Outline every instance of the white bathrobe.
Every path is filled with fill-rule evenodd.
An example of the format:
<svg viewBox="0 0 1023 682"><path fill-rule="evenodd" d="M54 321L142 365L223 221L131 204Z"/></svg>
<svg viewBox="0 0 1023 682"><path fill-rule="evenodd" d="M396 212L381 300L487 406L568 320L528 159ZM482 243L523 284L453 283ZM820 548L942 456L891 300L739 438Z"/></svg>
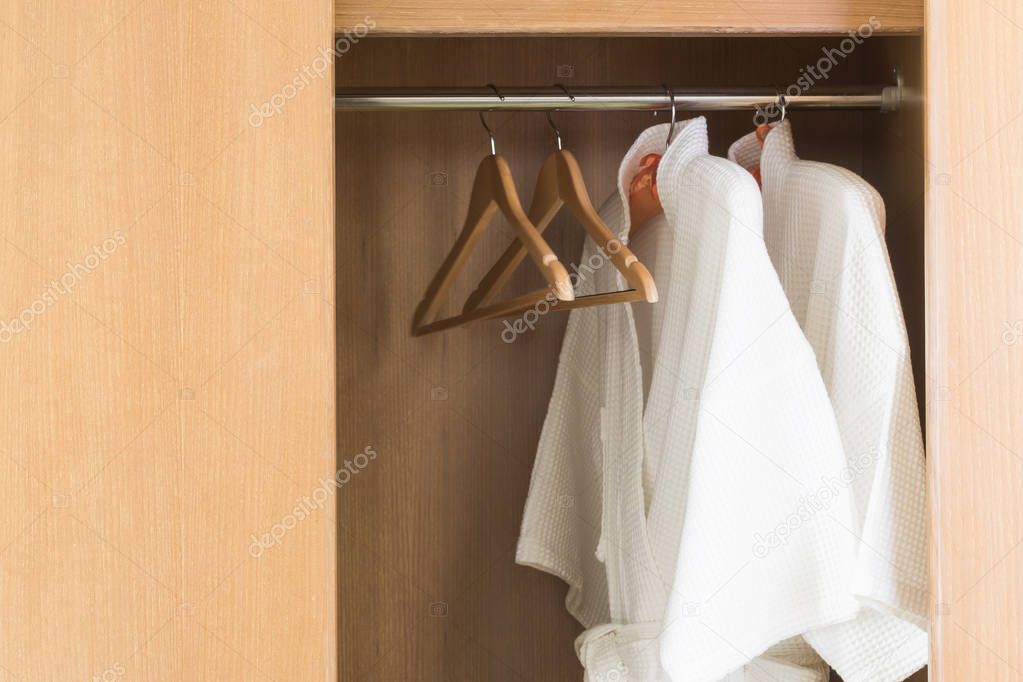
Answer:
<svg viewBox="0 0 1023 682"><path fill-rule="evenodd" d="M789 121L774 126L761 149L753 133L739 140L731 148L728 157L747 167L760 162L765 206L765 240L791 306L817 356L818 364L832 400L849 465L858 513L852 530L859 540L853 590L865 607L855 620L808 633L806 639L847 682L897 682L926 664L928 656L927 615L928 582L926 540L927 535L923 444L905 326L884 239L885 215L882 199L868 183L854 173L829 164L800 160L796 155Z"/></svg>
<svg viewBox="0 0 1023 682"><path fill-rule="evenodd" d="M736 164L707 154L706 120L700 117L680 124L659 166L657 183L666 214L642 229L670 229L670 281L657 281L663 310L653 334L650 391L644 406L643 372L632 309L623 304L571 312L549 411L540 437L516 560L557 575L568 583L567 607L588 629L577 639L577 651L590 682L716 682L722 679L824 682L828 671L792 641L772 650L783 655L758 657L775 644L816 628L854 618L860 606L849 592L857 549L854 500L842 480L848 475L836 421L812 351L790 309L763 242L761 198L753 179ZM624 159L619 172L619 193L601 209L601 217L623 239L629 232L626 190L645 153L662 151L667 128L663 124L643 132ZM577 288L579 294L625 287L624 281L588 241L580 264L586 276Z"/></svg>

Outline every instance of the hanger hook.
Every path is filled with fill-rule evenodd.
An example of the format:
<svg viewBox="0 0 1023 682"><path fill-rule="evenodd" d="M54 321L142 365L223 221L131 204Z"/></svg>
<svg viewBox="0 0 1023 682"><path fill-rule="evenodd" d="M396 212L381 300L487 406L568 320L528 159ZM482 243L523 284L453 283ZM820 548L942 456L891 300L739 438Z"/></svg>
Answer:
<svg viewBox="0 0 1023 682"><path fill-rule="evenodd" d="M675 97L672 89L668 84L664 83L662 86L668 96L670 101L671 113L670 125L665 145L665 149L667 149L673 138L677 116Z"/></svg>
<svg viewBox="0 0 1023 682"><path fill-rule="evenodd" d="M562 140L560 131L557 126L554 122L551 115L551 110L547 110L545 113L548 122L554 132L556 147L559 151L563 149Z"/></svg>
<svg viewBox="0 0 1023 682"><path fill-rule="evenodd" d="M481 122L488 134L489 138L492 156L496 156L496 145L494 132L488 124L483 113L487 110L480 110L479 115ZM505 97L501 94L496 85L489 83L485 86L493 89L495 93L502 102L505 101Z"/></svg>
<svg viewBox="0 0 1023 682"><path fill-rule="evenodd" d="M559 129L554 122L551 114L551 110L546 110L546 117L549 124L554 131L556 146L559 151L563 149L561 134ZM575 97L571 94L565 86L561 84L555 84L556 87L560 88L573 103L576 101Z"/></svg>
<svg viewBox="0 0 1023 682"><path fill-rule="evenodd" d="M780 111L779 123L785 120L787 112L788 102L787 97L776 89L774 102L764 105L755 105L755 111L753 119L755 126L769 123L771 118L776 112Z"/></svg>

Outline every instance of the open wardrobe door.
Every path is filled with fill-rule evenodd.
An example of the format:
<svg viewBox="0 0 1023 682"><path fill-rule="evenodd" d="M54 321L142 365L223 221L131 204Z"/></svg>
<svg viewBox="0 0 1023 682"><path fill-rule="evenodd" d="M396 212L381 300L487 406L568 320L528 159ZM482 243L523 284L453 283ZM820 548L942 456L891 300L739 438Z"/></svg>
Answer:
<svg viewBox="0 0 1023 682"><path fill-rule="evenodd" d="M333 115L331 64L335 38L332 2L113 1L40 3L35 0L5 0L0 21L0 187L0 222L7 227L0 248L0 405L0 681L337 681L336 475L346 456L337 454ZM300 93L292 80L300 71L306 79Z"/></svg>
<svg viewBox="0 0 1023 682"><path fill-rule="evenodd" d="M1023 200L1018 179L1023 176L1023 120L1019 119L1023 88L1023 10L1019 3L927 0L927 312L928 450L933 520L932 577L934 584L932 670L937 681L1018 680L1023 668L1023 470L1023 433L1018 415L1023 414Z"/></svg>

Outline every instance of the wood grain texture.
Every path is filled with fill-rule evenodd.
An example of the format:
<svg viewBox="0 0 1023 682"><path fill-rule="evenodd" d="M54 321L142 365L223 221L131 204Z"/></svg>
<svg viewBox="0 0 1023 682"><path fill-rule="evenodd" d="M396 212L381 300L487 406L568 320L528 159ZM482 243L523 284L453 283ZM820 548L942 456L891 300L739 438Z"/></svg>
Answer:
<svg viewBox="0 0 1023 682"><path fill-rule="evenodd" d="M582 674L572 644L581 627L564 610L565 585L551 576L514 564L514 551L538 437L551 392L566 315L552 313L539 319L535 329L506 344L497 320L420 338L409 337L409 323L420 296L457 236L466 209L474 170L490 144L476 114L441 112L337 113L337 241L359 254L338 271L339 440L343 452L356 452L371 443L379 453L373 465L341 492L339 509L340 679L370 682L398 680L573 680ZM466 38L371 38L355 46L338 64L339 85L458 85L571 82L599 85L668 81L720 86L791 82L835 38L730 39ZM619 162L641 129L666 119L639 112L555 114L565 145L578 159L594 202L599 206L613 191ZM791 113L799 154L864 172L864 153L877 151L865 138L865 115L858 112ZM550 130L542 114L496 113L487 117L526 203L544 159L554 149ZM496 222L482 239L462 276L453 286L448 313L454 312L509 243L511 227ZM710 117L711 152L724 155L730 142L752 130L752 112L723 112ZM563 263L577 262L582 230L564 210L543 234ZM873 65L867 44L831 74L833 84L863 83ZM543 285L539 275L524 263L501 297ZM558 79L558 66L573 66L574 80ZM912 223L906 224L905 239L914 240Z"/></svg>
<svg viewBox="0 0 1023 682"><path fill-rule="evenodd" d="M856 29L874 16L880 23L880 31L887 33L919 33L923 25L923 0L764 0L757 2L719 2L715 0L678 1L674 0L569 0L513 1L489 0L466 2L458 0L399 0L383 3L372 0L335 0L335 27L340 32L353 28L362 22L373 22L373 31L380 35L420 34L425 35L533 34L664 35L763 34L841 34Z"/></svg>
<svg viewBox="0 0 1023 682"><path fill-rule="evenodd" d="M4 521L0 536L0 680L324 680L336 677L334 507L328 503L286 531L278 545L250 550L253 540L285 520L301 499L334 473L334 392L331 77L315 78L278 113L257 121L251 114L333 41L330 2L207 1L50 3L10 0L0 20L0 138L1 228L0 359L0 475Z"/></svg>
<svg viewBox="0 0 1023 682"><path fill-rule="evenodd" d="M928 431L931 505L933 510L932 575L934 582L933 665L937 682L1018 681L1023 673L1023 424L1023 279L1023 195L1019 190L1023 162L1023 5L1007 0L976 3L965 0L929 0L927 26L927 227Z"/></svg>

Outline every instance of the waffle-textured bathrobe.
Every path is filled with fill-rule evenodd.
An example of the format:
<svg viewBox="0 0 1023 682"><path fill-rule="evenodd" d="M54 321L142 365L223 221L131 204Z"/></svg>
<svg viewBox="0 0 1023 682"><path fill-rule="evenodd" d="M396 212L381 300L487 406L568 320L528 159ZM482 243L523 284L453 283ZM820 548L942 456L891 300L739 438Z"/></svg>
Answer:
<svg viewBox="0 0 1023 682"><path fill-rule="evenodd" d="M665 215L642 229L670 229L670 278L657 283L663 308L656 324L649 394L644 402L643 376L632 309L624 304L572 311L566 332L555 386L537 452L516 560L554 574L568 582L567 607L587 629L577 640L577 650L590 682L715 682L723 679L822 682L828 673L818 660L798 661L799 648L761 657L772 646L814 629L853 618L861 607L850 591L857 557L856 511L836 420L813 353L794 316L763 242L761 198L754 179L738 165L709 155L704 118L680 123L670 148L663 150L667 125L655 126L640 136L620 166L618 194L602 207L601 217L618 235L628 235L627 188L645 153L665 151L656 177ZM588 241L580 263L579 294L625 287L623 280Z"/></svg>
<svg viewBox="0 0 1023 682"><path fill-rule="evenodd" d="M855 620L807 633L806 639L846 682L899 682L924 665L928 659L926 513L923 445L906 330L884 239L885 213L881 197L867 182L849 170L796 157L790 123L784 120L767 134L762 151L754 133L739 140L731 148L728 157L745 166L760 165L765 209L764 230L767 247L793 311L814 351L833 405L850 468L857 513L850 531L858 540L856 569L851 589L864 607Z"/></svg>

